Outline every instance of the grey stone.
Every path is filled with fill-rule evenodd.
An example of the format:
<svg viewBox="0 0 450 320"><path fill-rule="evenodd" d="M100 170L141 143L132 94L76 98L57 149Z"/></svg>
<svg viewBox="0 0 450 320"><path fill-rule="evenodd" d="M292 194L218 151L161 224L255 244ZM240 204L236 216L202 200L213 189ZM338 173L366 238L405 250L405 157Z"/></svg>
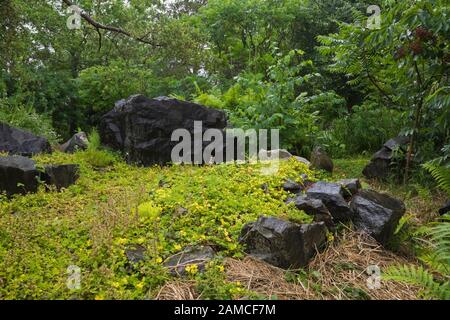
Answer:
<svg viewBox="0 0 450 320"><path fill-rule="evenodd" d="M322 201L318 199L310 198L306 195L300 195L293 199L288 199L287 204L293 202L296 208L303 211L307 214L313 216L315 222L324 222L329 230L334 230L335 226L333 219L329 211Z"/></svg>
<svg viewBox="0 0 450 320"><path fill-rule="evenodd" d="M311 167L315 169L328 171L328 172L332 173L334 168L334 165L332 160L329 156L322 148L318 147L316 147L313 151L311 155Z"/></svg>
<svg viewBox="0 0 450 320"><path fill-rule="evenodd" d="M88 147L89 142L86 133L82 132L80 132L72 136L72 138L67 141L67 142L60 146L60 150L63 152L69 153L73 153L79 150L86 150Z"/></svg>
<svg viewBox="0 0 450 320"><path fill-rule="evenodd" d="M53 185L59 190L66 188L76 183L79 177L79 164L62 164L60 165L48 165L44 166L44 182L48 185Z"/></svg>
<svg viewBox="0 0 450 320"><path fill-rule="evenodd" d="M371 179L386 180L389 176L391 172L391 165L394 154L394 150L402 148L409 142L409 138L404 136L398 136L398 137L391 139L384 144L383 147L374 154L369 164L363 169L363 173L366 178Z"/></svg>
<svg viewBox="0 0 450 320"><path fill-rule="evenodd" d="M346 197L350 197L358 193L362 186L361 185L360 180L355 178L356 179L343 179L337 182L342 186L344 192L344 196Z"/></svg>
<svg viewBox="0 0 450 320"><path fill-rule="evenodd" d="M294 193L295 194L299 193L303 190L303 186L296 182L290 179L286 179L288 180L283 184L283 189L288 192Z"/></svg>
<svg viewBox="0 0 450 320"><path fill-rule="evenodd" d="M383 245L387 244L391 238L398 224L400 219L405 214L405 206L403 202L388 195L369 190L363 190L354 196L351 203L351 207L355 213L355 216L353 220L355 225L359 230L363 230L370 234L374 238Z"/></svg>
<svg viewBox="0 0 450 320"><path fill-rule="evenodd" d="M450 200L448 200L446 204L440 209L439 208L439 213L441 216L450 212Z"/></svg>
<svg viewBox="0 0 450 320"><path fill-rule="evenodd" d="M141 95L133 95L124 102L118 103L112 110L102 117L98 129L103 144L124 154L128 162L146 166L157 164L167 164L173 161L171 155L173 149L180 141L172 141L172 133L177 129L186 129L194 137L194 120L202 123L202 133L209 129L218 129L223 133L227 123L226 116L223 111L208 108L194 103L172 99L150 99ZM188 155L193 162L195 152L201 152L200 159L203 159L203 150L211 142L203 142L201 150L192 149Z"/></svg>
<svg viewBox="0 0 450 320"><path fill-rule="evenodd" d="M4 157L0 157L0 192L4 192L9 196L16 194L23 194L36 192L38 188L38 184L39 172L34 161L28 158L20 156L8 156Z"/></svg>
<svg viewBox="0 0 450 320"><path fill-rule="evenodd" d="M145 257L147 250L144 246L136 244L130 244L125 250L125 254L128 260L131 264L136 264L142 261L145 261Z"/></svg>
<svg viewBox="0 0 450 320"><path fill-rule="evenodd" d="M197 265L199 272L203 272L207 263L215 257L215 253L213 249L209 246L188 246L182 251L170 257L164 262L164 266L168 269L171 274L177 276L184 276L187 274L186 267L192 265Z"/></svg>
<svg viewBox="0 0 450 320"><path fill-rule="evenodd" d="M305 224L301 225L276 218L262 216L255 222L249 223L243 227L239 241L245 245L245 252L272 265L285 269L305 267L315 254L317 250L321 249L326 242L327 229L324 223Z"/></svg>
<svg viewBox="0 0 450 320"><path fill-rule="evenodd" d="M37 136L29 132L16 128L12 127L5 123L0 123L0 152L5 152L11 155L19 155L23 156L30 157L37 154L46 153L51 153L52 151L50 144L48 140L42 137Z"/></svg>
<svg viewBox="0 0 450 320"><path fill-rule="evenodd" d="M311 198L318 199L322 201L327 208L331 214L335 222L347 222L353 217L353 213L344 197L345 193L341 185L335 183L323 182L317 182L305 193Z"/></svg>

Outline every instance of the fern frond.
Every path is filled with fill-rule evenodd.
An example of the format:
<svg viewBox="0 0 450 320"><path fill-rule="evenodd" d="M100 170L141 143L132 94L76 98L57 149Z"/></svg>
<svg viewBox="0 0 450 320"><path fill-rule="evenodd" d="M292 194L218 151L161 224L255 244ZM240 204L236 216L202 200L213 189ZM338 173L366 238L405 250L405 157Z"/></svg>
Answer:
<svg viewBox="0 0 450 320"><path fill-rule="evenodd" d="M426 270L421 266L417 267L413 265L409 266L405 264L404 266L391 267L387 271L382 277L386 280L392 280L406 283L418 286L424 289L426 296L430 298L444 299L445 300L450 299L450 285L448 281L444 283L440 283L434 280L433 275Z"/></svg>
<svg viewBox="0 0 450 320"><path fill-rule="evenodd" d="M439 166L433 163L427 163L422 165L424 168L429 171L432 176L436 181L439 187L443 189L449 196L450 198L450 169L449 167Z"/></svg>

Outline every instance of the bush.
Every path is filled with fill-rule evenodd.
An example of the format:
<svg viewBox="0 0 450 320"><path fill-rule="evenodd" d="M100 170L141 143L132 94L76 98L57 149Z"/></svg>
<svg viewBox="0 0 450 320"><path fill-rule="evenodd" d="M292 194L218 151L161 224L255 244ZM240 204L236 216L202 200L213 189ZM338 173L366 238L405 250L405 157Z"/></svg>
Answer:
<svg viewBox="0 0 450 320"><path fill-rule="evenodd" d="M43 114L39 114L31 107L21 105L15 106L11 105L6 99L0 99L0 122L4 122L14 127L29 131L36 135L42 136L48 139L53 144L58 144L59 137L52 125L51 119L47 116Z"/></svg>
<svg viewBox="0 0 450 320"><path fill-rule="evenodd" d="M351 114L346 115L333 121L329 130L322 132L319 136L319 140L335 158L347 155L364 154L375 152L389 139L398 135L405 122L405 118L404 114L396 110L383 108L371 103L360 106L354 106Z"/></svg>
<svg viewBox="0 0 450 320"><path fill-rule="evenodd" d="M116 162L117 160L116 156L109 152L105 150L100 149L101 146L100 137L97 131L94 128L89 135L88 140L89 142L87 150L83 152L83 156L88 163L92 166L98 168L102 168L110 166Z"/></svg>

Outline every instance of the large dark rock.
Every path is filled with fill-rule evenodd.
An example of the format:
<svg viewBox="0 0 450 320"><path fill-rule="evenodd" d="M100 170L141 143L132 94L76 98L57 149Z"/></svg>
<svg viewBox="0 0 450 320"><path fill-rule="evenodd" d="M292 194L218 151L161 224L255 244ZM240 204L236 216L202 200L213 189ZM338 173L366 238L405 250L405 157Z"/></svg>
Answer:
<svg viewBox="0 0 450 320"><path fill-rule="evenodd" d="M16 128L10 126L4 123L0 123L0 152L4 152L8 153L12 155L18 155L25 156L29 157L36 154L45 153L51 153L52 151L50 144L47 139L35 135L29 132Z"/></svg>
<svg viewBox="0 0 450 320"><path fill-rule="evenodd" d="M326 242L327 229L324 223L317 223L301 225L271 217L266 217L262 216L255 222L245 225L241 232L239 241L245 245L245 252L255 257L273 265L284 269L293 268L298 268L306 266L314 255Z"/></svg>
<svg viewBox="0 0 450 320"><path fill-rule="evenodd" d="M223 111L212 109L193 103L163 97L155 99L150 99L140 95L130 96L127 100L120 100L112 110L102 117L99 127L99 132L103 144L121 152L125 155L128 161L146 166L157 164L166 164L171 162L171 153L174 146L178 144L178 141L171 141L173 130L185 128L189 131L193 141L194 131L194 121L202 121L202 132L210 128L223 130L227 126L226 116ZM203 148L210 143L204 141Z"/></svg>
<svg viewBox="0 0 450 320"><path fill-rule="evenodd" d="M402 136L398 136L397 138L391 139L385 143L383 147L378 151L374 154L370 162L363 170L364 176L370 179L375 179L384 180L388 178L391 172L391 165L394 154L394 150L396 150L400 148L404 148L409 141L408 137Z"/></svg>
<svg viewBox="0 0 450 320"><path fill-rule="evenodd" d="M405 206L403 202L388 195L369 190L363 190L354 196L351 203L351 207L355 213L355 216L353 220L356 227L367 232L374 238L383 245L387 244L393 234L400 219L405 212Z"/></svg>
<svg viewBox="0 0 450 320"><path fill-rule="evenodd" d="M48 165L44 167L44 177L43 179L47 185L53 185L59 190L66 188L76 183L79 177L79 165L75 164L65 164L63 165Z"/></svg>
<svg viewBox="0 0 450 320"><path fill-rule="evenodd" d="M38 182L39 172L36 168L35 162L28 158L20 156L8 156L6 157L0 157L0 192L4 192L9 196L16 194L23 194L36 192L38 188Z"/></svg>
<svg viewBox="0 0 450 320"><path fill-rule="evenodd" d="M331 214L335 222L347 222L353 217L353 213L344 197L345 193L341 185L335 183L323 182L316 182L309 190L308 188L307 194L309 198L318 199L322 201L327 208Z"/></svg>
<svg viewBox="0 0 450 320"><path fill-rule="evenodd" d="M316 147L313 151L311 155L311 167L315 169L328 171L328 172L332 173L334 168L334 165L332 160L329 156L322 148L318 147Z"/></svg>
<svg viewBox="0 0 450 320"><path fill-rule="evenodd" d="M329 211L322 201L318 199L311 198L306 195L300 195L293 199L288 199L287 204L293 202L296 208L303 211L307 214L313 216L315 222L324 222L329 230L333 230L335 227L333 219Z"/></svg>
<svg viewBox="0 0 450 320"><path fill-rule="evenodd" d="M439 210L439 214L442 215L446 214L450 212L450 200L440 209Z"/></svg>
<svg viewBox="0 0 450 320"><path fill-rule="evenodd" d="M88 146L89 142L86 133L82 132L79 132L71 137L68 141L60 146L60 150L63 152L68 153L73 153L79 150L86 150Z"/></svg>
<svg viewBox="0 0 450 320"><path fill-rule="evenodd" d="M170 257L164 262L164 266L169 269L169 272L173 275L180 276L184 276L187 274L186 267L196 265L199 272L203 272L205 269L207 263L215 257L215 252L211 247L207 246L188 246L182 251Z"/></svg>

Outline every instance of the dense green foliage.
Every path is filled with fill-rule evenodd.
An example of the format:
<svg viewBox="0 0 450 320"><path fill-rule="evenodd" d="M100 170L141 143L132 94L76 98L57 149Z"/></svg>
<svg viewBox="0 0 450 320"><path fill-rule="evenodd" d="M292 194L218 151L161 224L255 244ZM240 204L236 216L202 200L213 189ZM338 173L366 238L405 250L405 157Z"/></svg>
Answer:
<svg viewBox="0 0 450 320"><path fill-rule="evenodd" d="M279 176L260 176L259 167L251 165L185 166L142 168L126 165L120 156L102 148L96 128L100 117L112 108L117 100L139 93L150 97L167 96L188 100L226 111L230 125L247 129L280 129L281 147L307 158L315 146L322 146L335 160L336 169L332 179L359 177L370 156L389 139L401 134L409 136L408 150L395 156L396 176L405 178L403 186L370 182L375 189L387 189L403 199L417 198L425 204L403 218L397 234L399 246L412 243L413 254L422 264L392 269L388 275L392 279L423 287L425 298L444 298L448 296L448 218L443 222L434 222L435 213L450 185L448 171L450 160L450 32L448 0L373 0L381 8L380 27L370 28L367 2L360 0L72 0L31 1L27 0L0 0L0 121L47 137L54 146L80 131L90 132L88 149L71 155L58 153L34 158L41 165L51 163L80 163L81 177L78 183L60 193L40 187L39 193L9 198L0 195L0 298L153 298L170 277L160 262L189 244L211 244L224 257L241 257L242 251L237 239L241 226L262 214L280 216L296 221L310 221L311 217L283 203L288 195L280 187L285 178L299 179L299 174L306 173L313 178L319 175L294 160L283 163ZM258 297L239 284L227 282L220 257L200 276L194 268L188 272L204 298ZM130 268L123 251L131 244L143 244L149 249L146 263ZM66 288L66 267L75 263L83 269L82 289L71 293ZM76 3L91 19L82 19L80 28L69 28L67 24L72 15L67 6ZM359 295L359 290L345 287L351 298ZM188 214L177 216L180 208L187 209ZM262 183L268 183L269 192L263 192Z"/></svg>
<svg viewBox="0 0 450 320"><path fill-rule="evenodd" d="M366 6L362 1L256 0L180 0L169 3L146 0L134 1L127 5L119 1L80 0L76 3L98 22L120 28L129 33L131 37L100 29L82 19L80 29L70 29L65 25L70 15L65 4L57 0L38 2L31 9L25 0L7 0L2 3L1 12L5 22L2 26L0 96L13 112L26 106L50 117L58 135L64 139L80 129L87 130L96 124L100 115L112 108L114 102L137 92L151 96L171 95L227 110L232 126L281 129L282 146L307 157L313 147L320 144L336 157L376 151L384 141L402 132L412 136L408 160L414 163L432 159L449 140L448 62L449 44L448 8L443 0L423 1L376 1L382 12L380 29L366 28ZM30 124L16 121L17 125L30 129Z"/></svg>

